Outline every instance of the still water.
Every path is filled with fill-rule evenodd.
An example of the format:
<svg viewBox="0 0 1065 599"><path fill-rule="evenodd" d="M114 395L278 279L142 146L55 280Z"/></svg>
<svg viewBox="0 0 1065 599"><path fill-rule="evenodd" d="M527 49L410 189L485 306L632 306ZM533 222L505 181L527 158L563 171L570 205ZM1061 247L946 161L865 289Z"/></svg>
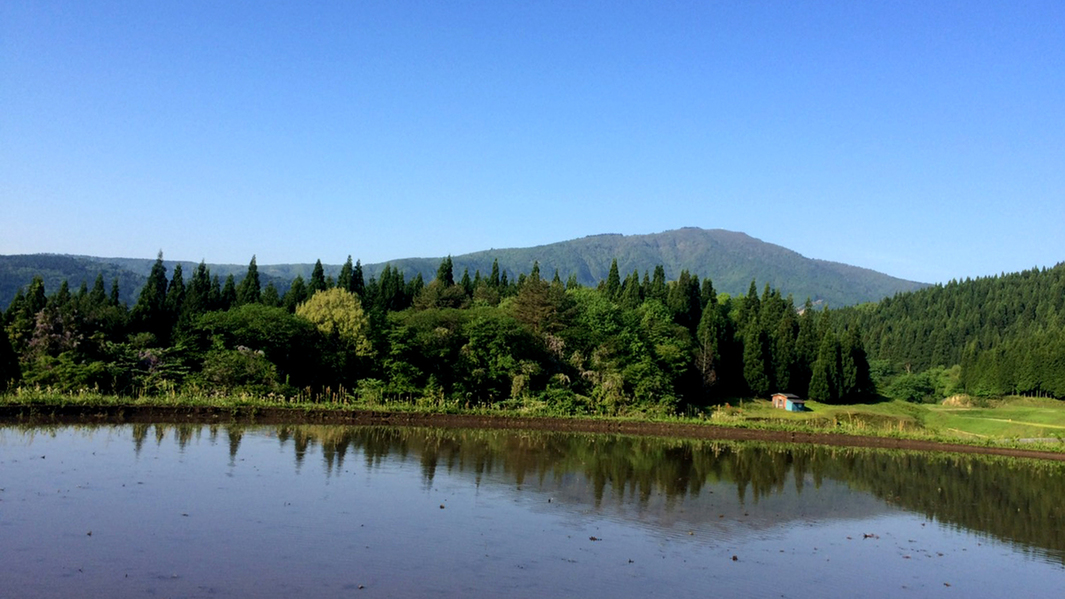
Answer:
<svg viewBox="0 0 1065 599"><path fill-rule="evenodd" d="M1063 597L1065 590L1065 467L1052 463L838 448L533 432L332 426L159 425L0 429L0 593L5 597L689 597Z"/></svg>

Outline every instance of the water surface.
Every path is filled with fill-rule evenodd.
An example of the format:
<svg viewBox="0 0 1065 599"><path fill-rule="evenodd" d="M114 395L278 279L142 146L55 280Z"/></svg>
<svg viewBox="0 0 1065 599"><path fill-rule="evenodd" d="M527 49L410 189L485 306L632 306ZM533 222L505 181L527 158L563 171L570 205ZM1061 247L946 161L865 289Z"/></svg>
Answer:
<svg viewBox="0 0 1065 599"><path fill-rule="evenodd" d="M121 425L96 427L0 428L0 589L9 597L136 596L187 597L390 597L767 596L1060 597L1065 586L1065 468L1056 463L840 448L534 432L326 426Z"/></svg>

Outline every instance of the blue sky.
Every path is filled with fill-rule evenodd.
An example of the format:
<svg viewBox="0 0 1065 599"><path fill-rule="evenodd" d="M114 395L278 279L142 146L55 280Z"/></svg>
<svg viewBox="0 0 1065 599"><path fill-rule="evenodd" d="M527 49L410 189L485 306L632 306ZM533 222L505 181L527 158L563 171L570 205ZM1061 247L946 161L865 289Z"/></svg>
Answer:
<svg viewBox="0 0 1065 599"><path fill-rule="evenodd" d="M0 15L0 254L48 252L151 258L162 248L167 258L225 263L342 262L349 254L366 262L544 244L599 233L644 234L687 226L737 230L815 258L839 261L929 283L1008 272L1065 261L1065 2L853 2L400 2L126 2L5 0Z"/></svg>

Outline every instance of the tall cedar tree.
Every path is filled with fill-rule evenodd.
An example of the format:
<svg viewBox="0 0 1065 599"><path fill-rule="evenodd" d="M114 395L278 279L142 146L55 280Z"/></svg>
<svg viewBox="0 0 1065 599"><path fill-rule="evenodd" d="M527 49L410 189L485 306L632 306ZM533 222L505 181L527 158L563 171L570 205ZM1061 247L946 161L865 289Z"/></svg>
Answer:
<svg viewBox="0 0 1065 599"><path fill-rule="evenodd" d="M605 289L608 299L615 301L618 299L621 287L621 281L618 267L617 260L613 258L605 284Z"/></svg>
<svg viewBox="0 0 1065 599"><path fill-rule="evenodd" d="M256 258L253 254L244 278L243 278L237 291L237 304L240 305L259 303L261 296L261 285L256 262Z"/></svg>
<svg viewBox="0 0 1065 599"><path fill-rule="evenodd" d="M363 301L366 290L365 291L366 286L361 260L357 260L353 270L350 290L362 299Z"/></svg>
<svg viewBox="0 0 1065 599"><path fill-rule="evenodd" d="M445 287L449 287L455 284L453 272L453 264L451 256L449 256L443 260L438 268L435 280Z"/></svg>
<svg viewBox="0 0 1065 599"><path fill-rule="evenodd" d="M340 271L337 278L337 287L353 293L355 291L352 289L354 268L351 256L348 255L347 259Z"/></svg>
<svg viewBox="0 0 1065 599"><path fill-rule="evenodd" d="M307 287L308 296L312 296L316 293L327 289L328 287L324 273L324 269L320 259L318 259L313 267L310 280Z"/></svg>
<svg viewBox="0 0 1065 599"><path fill-rule="evenodd" d="M228 310L237 306L238 299L237 294L235 280L233 274L229 274L226 278L221 293L220 308L223 310Z"/></svg>
<svg viewBox="0 0 1065 599"><path fill-rule="evenodd" d="M166 300L168 283L166 275L166 268L163 262L163 255L160 251L152 268L145 286L141 290L138 299L131 312L131 324L135 331L152 333L160 344L165 345L169 336L170 324L166 309Z"/></svg>

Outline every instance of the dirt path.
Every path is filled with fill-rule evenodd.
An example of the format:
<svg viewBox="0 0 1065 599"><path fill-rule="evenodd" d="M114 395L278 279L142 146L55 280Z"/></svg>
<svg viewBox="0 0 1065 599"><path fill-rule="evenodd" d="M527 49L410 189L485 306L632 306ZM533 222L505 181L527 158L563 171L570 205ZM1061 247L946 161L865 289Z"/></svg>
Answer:
<svg viewBox="0 0 1065 599"><path fill-rule="evenodd" d="M778 431L735 428L709 424L699 424L532 417L494 416L339 410L311 410L280 408L216 408L202 407L180 408L128 406L86 407L78 406L50 407L22 406L0 406L0 424L83 424L170 423L323 424L374 425L531 430L600 433L729 440L752 440L844 446L978 454L1065 461L1065 452L1046 451L840 434Z"/></svg>

